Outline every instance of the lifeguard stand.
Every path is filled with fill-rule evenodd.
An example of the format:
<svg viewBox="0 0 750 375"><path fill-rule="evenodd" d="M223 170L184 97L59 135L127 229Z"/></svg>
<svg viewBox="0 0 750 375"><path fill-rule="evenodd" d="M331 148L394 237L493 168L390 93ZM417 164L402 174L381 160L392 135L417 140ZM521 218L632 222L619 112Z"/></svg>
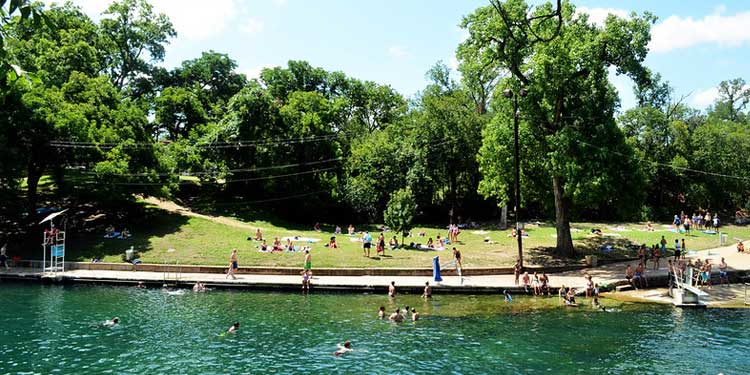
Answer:
<svg viewBox="0 0 750 375"><path fill-rule="evenodd" d="M51 214L39 223L42 224L49 221L49 229L45 229L43 235L43 256L42 271L51 273L64 272L64 267L66 244L66 235L65 226L61 229L54 224L54 219L63 214L67 211L67 209L62 211Z"/></svg>

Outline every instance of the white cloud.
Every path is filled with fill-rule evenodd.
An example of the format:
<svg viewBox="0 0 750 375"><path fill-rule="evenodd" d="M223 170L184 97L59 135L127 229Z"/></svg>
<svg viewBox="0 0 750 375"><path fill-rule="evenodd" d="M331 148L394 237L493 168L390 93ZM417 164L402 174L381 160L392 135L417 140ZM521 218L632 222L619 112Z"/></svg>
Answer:
<svg viewBox="0 0 750 375"><path fill-rule="evenodd" d="M750 12L742 12L728 16L723 16L724 7L718 7L713 13L700 19L686 18L674 15L667 18L662 22L654 26L652 30L652 40L649 46L652 52L668 52L676 49L685 48L701 44L717 44L721 46L738 47L745 43L750 43Z"/></svg>
<svg viewBox="0 0 750 375"><path fill-rule="evenodd" d="M262 64L251 68L243 69L239 69L239 72L244 73L247 77L250 80L255 78L259 78L261 73L263 69L268 68L272 68L273 66L274 65L266 64Z"/></svg>
<svg viewBox="0 0 750 375"><path fill-rule="evenodd" d="M576 14L584 13L589 15L588 20L598 26L603 27L606 19L609 14L613 14L618 17L627 18L629 14L627 10L615 8L591 8L582 6L576 8Z"/></svg>
<svg viewBox="0 0 750 375"><path fill-rule="evenodd" d="M704 109L713 104L719 96L718 88L714 87L707 89L703 90L693 93L690 100L692 106L700 109Z"/></svg>
<svg viewBox="0 0 750 375"><path fill-rule="evenodd" d="M237 13L237 0L212 0L208 6L204 0L150 0L149 2L153 5L155 13L165 13L171 21L180 39L195 40L203 40L220 35L224 32L229 21L233 19ZM110 1L96 0L73 0L74 4L80 7L84 12L95 20L102 19L101 14L109 5ZM49 4L55 2L59 4L65 0L44 0Z"/></svg>
<svg viewBox="0 0 750 375"><path fill-rule="evenodd" d="M387 52L390 56L398 58L407 58L411 56L408 51L407 51L403 48L399 46L392 46L388 48Z"/></svg>
<svg viewBox="0 0 750 375"><path fill-rule="evenodd" d="M240 31L249 34L255 34L263 30L265 26L263 22L256 18L249 18L239 26Z"/></svg>
<svg viewBox="0 0 750 375"><path fill-rule="evenodd" d="M236 0L213 0L208 4L202 0L183 0L179 1L169 0L150 0L153 5L156 12L164 13L170 18L180 39L199 40L203 40L220 35L224 32L229 21L235 16L237 9Z"/></svg>
<svg viewBox="0 0 750 375"><path fill-rule="evenodd" d="M719 92L718 87L714 87L706 89L697 91L690 95L690 103L694 108L704 109L714 104L719 97ZM750 90L750 85L743 86L743 90Z"/></svg>

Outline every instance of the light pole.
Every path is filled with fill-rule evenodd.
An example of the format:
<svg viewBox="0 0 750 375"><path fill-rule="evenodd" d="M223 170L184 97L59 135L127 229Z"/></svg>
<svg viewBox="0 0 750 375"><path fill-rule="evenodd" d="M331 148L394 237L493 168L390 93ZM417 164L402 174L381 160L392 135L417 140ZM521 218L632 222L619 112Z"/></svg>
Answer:
<svg viewBox="0 0 750 375"><path fill-rule="evenodd" d="M519 266L523 269L522 230L520 223L519 215L520 207L520 168L519 145L519 121L518 96L522 97L526 97L529 92L525 89L521 88L516 96L510 88L503 91L503 95L507 98L513 98L514 136L514 157L515 191L515 201L514 210L516 222L516 227L515 225L518 250L518 258Z"/></svg>

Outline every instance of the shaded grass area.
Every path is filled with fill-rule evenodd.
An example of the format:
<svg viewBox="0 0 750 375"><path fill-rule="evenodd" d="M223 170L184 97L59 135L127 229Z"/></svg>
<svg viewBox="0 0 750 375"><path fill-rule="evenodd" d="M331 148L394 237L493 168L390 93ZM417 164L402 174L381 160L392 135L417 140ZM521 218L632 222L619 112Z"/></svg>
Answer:
<svg viewBox="0 0 750 375"><path fill-rule="evenodd" d="M430 268L433 256L440 256L443 264L453 258L450 250L386 250L386 255L376 256L374 246L370 258L362 257L361 243L351 241L352 237L337 234L339 249L324 248L336 225L323 224L321 233L312 230L312 224L293 224L274 219L259 220L259 212L247 212L241 215L232 215L250 227L246 229L202 218L184 216L147 205L142 216L127 225L134 237L129 240L104 239L102 232L70 237L68 245L68 260L88 261L95 257L108 262L120 262L123 252L132 246L139 252L142 261L148 263L178 262L184 264L226 265L232 248L239 249L241 266L262 266L301 267L304 255L300 253L262 253L258 251L259 242L246 240L258 226L270 244L274 237L293 236L319 238L320 242L310 243L295 240L296 246L311 245L314 267L389 268ZM523 238L526 264L559 264L579 262L584 255L596 254L603 258L616 258L635 257L635 249L628 248L643 243L650 245L658 243L663 235L671 246L676 238L685 238L689 251L719 247L718 236L696 232L689 234L675 233L657 223L655 232L644 232L642 224L575 223L571 226L576 229L572 234L578 253L577 259L560 259L550 255L555 243L555 228L550 224L527 224L528 237ZM480 229L464 229L460 235L458 243L449 245L458 247L463 253L464 267L485 267L512 266L517 256L516 239L509 237L510 230ZM445 229L434 227L417 227L411 233L427 232L425 237L410 237L405 241L426 244L428 237L446 236ZM729 226L721 229L732 238L750 238L750 228ZM589 231L594 227L602 229L606 236L592 236ZM616 250L607 253L601 252L599 247L610 245ZM372 231L375 226L361 227L355 224L356 230L368 229ZM339 223L345 232L349 223ZM387 239L396 233L385 233ZM379 232L372 232L376 239ZM215 215L220 210L211 210Z"/></svg>

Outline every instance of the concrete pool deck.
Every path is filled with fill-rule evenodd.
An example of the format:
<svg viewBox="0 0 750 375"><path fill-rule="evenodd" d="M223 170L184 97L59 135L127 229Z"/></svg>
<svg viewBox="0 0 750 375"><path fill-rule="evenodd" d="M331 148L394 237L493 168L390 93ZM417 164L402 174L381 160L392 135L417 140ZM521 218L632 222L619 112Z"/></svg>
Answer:
<svg viewBox="0 0 750 375"><path fill-rule="evenodd" d="M245 289L280 290L299 290L301 282L301 275L238 274L236 279L227 279L224 274L214 273L196 273L77 269L55 274L42 272L38 269L26 268L22 269L0 270L0 279L33 279L51 282L76 283L85 283L134 284L141 281L151 286L160 286L165 283L171 286L187 287L199 281L211 287ZM513 274L459 276L443 276L443 282L436 282L429 276L377 276L371 275L349 276L317 276L313 267L313 290L320 290L366 292L384 292L393 280L399 292L414 293L421 293L426 281L430 283L434 293L499 293L502 289L507 289L514 293L523 293L523 287L516 286ZM590 274L594 282L611 290L617 286L628 284L623 276L627 264L636 265L637 261L628 261L570 271L548 274L551 288L558 288L563 285L583 289L586 282L583 275ZM750 254L738 254L733 246L690 253L688 258L710 258L715 265L724 257L729 266L731 276L739 276L747 274L750 269ZM650 286L655 287L667 285L667 259L662 259L661 266L657 271L649 269L646 273ZM718 267L714 267L715 278L718 277Z"/></svg>

